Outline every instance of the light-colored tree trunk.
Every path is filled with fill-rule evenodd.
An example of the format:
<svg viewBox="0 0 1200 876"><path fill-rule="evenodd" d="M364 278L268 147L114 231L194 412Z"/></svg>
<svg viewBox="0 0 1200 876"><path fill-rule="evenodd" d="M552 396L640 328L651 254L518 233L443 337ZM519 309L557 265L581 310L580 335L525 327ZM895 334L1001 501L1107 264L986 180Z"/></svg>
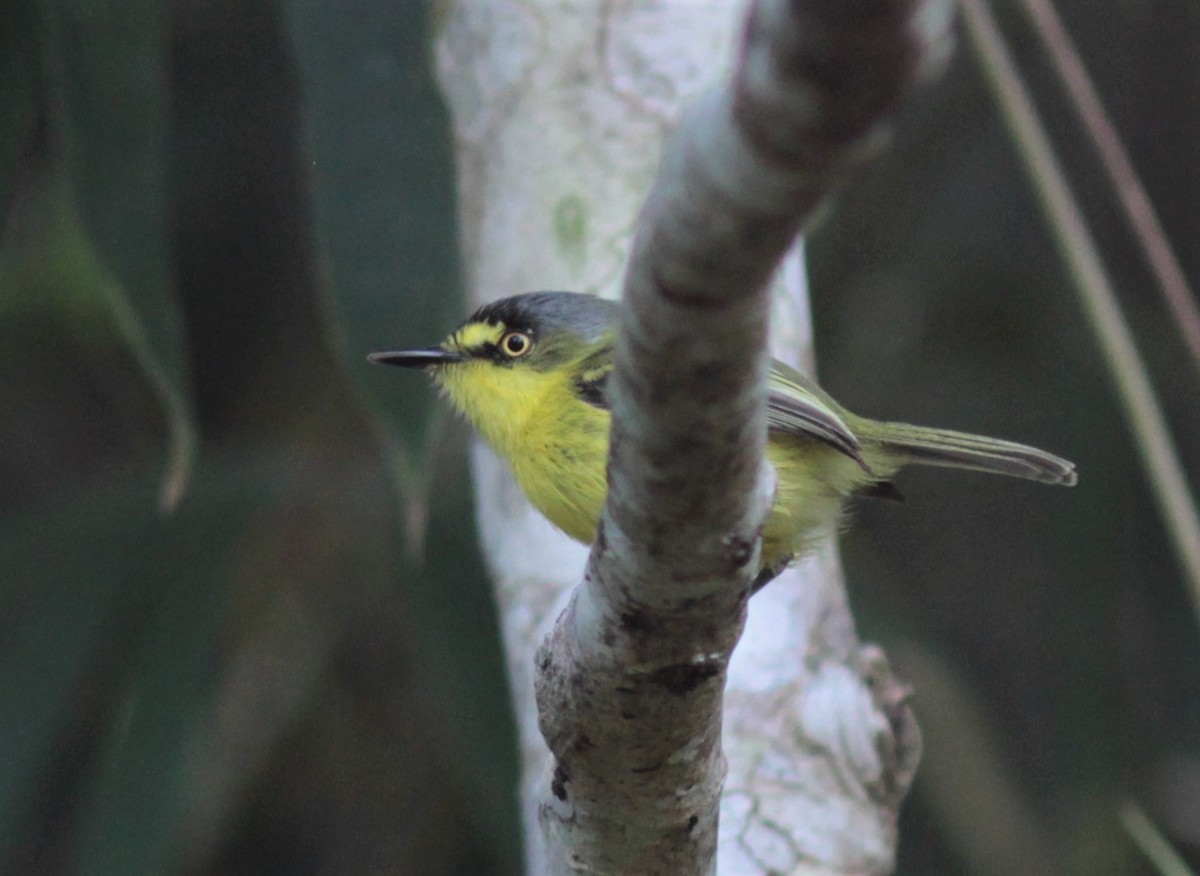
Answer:
<svg viewBox="0 0 1200 876"><path fill-rule="evenodd" d="M480 446L475 456L479 520L499 604L522 744L529 872L707 872L719 864L722 873L883 873L892 867L897 809L919 756L918 733L881 654L857 643L831 545L754 597L736 658L726 662L742 628L745 585L755 569L752 535L770 500L771 473L759 468L765 431L762 334L769 305L775 355L807 364L810 339L800 254L794 251L774 278L774 303L759 292L797 227L839 175L879 140L878 118L945 47L944 4L924 3L914 23L909 2L859 2L867 39L857 46L845 10L821 17L842 1L796 3L809 28L799 28L787 3L762 0L741 70L752 99L766 96L813 160L805 170L755 165L762 156L737 133L730 90L712 93L663 173L629 281L634 308L624 328L617 376L622 442L643 452L615 458L613 494L625 503L605 516L606 543L591 559L530 509L502 463ZM655 177L662 147L686 104L726 76L738 45L744 3L691 0L460 0L444 5L437 40L437 67L453 116L458 152L464 260L470 297L477 302L532 289L568 289L618 296L639 212ZM722 256L715 276L697 267L707 253L659 253L687 236L667 234L697 198L697 181L739 202L729 211L700 212L700 242ZM778 93L772 81L790 34L802 60L825 62L853 108L829 112L819 77ZM694 465L708 466L677 495L644 496L647 478L677 477ZM688 292L681 307L645 283L647 265L668 266L664 287ZM766 238L729 251L729 239L765 213ZM716 393L693 381L701 364L730 377ZM670 449L680 430L708 436L687 454ZM638 400L665 376L678 388L648 406ZM657 442L667 461L646 472L647 444ZM882 68L883 76L842 69L858 57ZM665 560L647 559L646 540L655 538ZM661 519L673 521L664 533L646 535ZM831 115L848 130L820 129ZM860 89L891 88L882 98Z"/></svg>

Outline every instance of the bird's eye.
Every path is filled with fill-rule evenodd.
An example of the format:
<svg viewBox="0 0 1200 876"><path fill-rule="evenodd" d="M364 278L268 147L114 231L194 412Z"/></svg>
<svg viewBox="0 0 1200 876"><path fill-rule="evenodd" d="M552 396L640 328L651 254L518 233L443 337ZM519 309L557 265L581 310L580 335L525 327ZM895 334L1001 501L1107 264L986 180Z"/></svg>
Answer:
<svg viewBox="0 0 1200 876"><path fill-rule="evenodd" d="M532 346L532 339L527 333L513 331L508 333L503 336L500 342L500 347L506 355L512 358L518 358L528 353Z"/></svg>

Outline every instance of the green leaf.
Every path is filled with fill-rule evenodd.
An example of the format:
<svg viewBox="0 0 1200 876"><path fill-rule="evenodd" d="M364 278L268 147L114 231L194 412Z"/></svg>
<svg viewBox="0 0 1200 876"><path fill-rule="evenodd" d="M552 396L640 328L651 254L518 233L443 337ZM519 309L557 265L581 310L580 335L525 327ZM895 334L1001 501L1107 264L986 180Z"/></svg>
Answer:
<svg viewBox="0 0 1200 876"><path fill-rule="evenodd" d="M0 616L4 632L0 639L0 821L0 868L10 872L29 870L13 864L46 853L56 828L45 815L73 797L75 784L87 760L88 725L106 716L136 629L151 602L144 575L137 574L154 550L153 537L161 528L147 484L135 484L125 490L68 506L60 511L7 521L0 535L0 565L5 571L0 587Z"/></svg>
<svg viewBox="0 0 1200 876"><path fill-rule="evenodd" d="M364 358L372 351L427 346L439 341L461 321L461 282L458 274L456 196L448 118L430 71L425 4L299 0L288 7L298 66L306 98L304 110L317 229L331 282L347 368L391 438L393 467L411 500L422 495L430 453L440 440L440 416L434 414L435 395L422 376L369 365Z"/></svg>
<svg viewBox="0 0 1200 876"><path fill-rule="evenodd" d="M231 559L250 510L258 503L247 491L262 480L213 476L210 470L170 519L157 564L144 571L159 597L153 615L148 619L126 675L120 705L101 744L79 825L77 873L81 876L137 876L165 873L179 850L185 818L194 801L195 777L189 771L188 747L210 719L219 653L219 628L228 597Z"/></svg>
<svg viewBox="0 0 1200 876"><path fill-rule="evenodd" d="M95 261L96 274L106 279L91 290L102 294L114 325L158 393L166 413L169 434L168 467L162 487L162 502L169 508L181 497L192 461L195 438L181 316L171 280L166 200L168 115L166 5L153 0L114 3L103 0L41 0L44 64L49 85L46 96L53 178L62 182L66 214L77 217L80 241L74 242Z"/></svg>
<svg viewBox="0 0 1200 876"><path fill-rule="evenodd" d="M235 546L244 540L248 518L271 503L280 480L274 461L255 468L243 464L215 472L210 465L174 514L164 519L155 510L150 479L28 519L9 518L0 532L0 565L6 570L0 601L5 633L0 639L0 828L0 871L132 875L165 873L179 850L196 787L188 756L189 746L210 722L215 675L219 667L219 625L226 612Z"/></svg>

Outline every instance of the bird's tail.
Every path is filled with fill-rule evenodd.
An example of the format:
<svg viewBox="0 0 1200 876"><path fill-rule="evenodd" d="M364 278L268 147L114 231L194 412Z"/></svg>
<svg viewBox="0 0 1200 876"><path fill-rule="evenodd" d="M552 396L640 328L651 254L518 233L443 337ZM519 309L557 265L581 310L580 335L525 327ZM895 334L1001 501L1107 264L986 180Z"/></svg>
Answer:
<svg viewBox="0 0 1200 876"><path fill-rule="evenodd" d="M885 454L901 464L911 463L969 469L1068 486L1076 484L1077 477L1073 463L1060 457L1027 445L978 435L897 423L870 422L856 425L855 431L864 442L878 443Z"/></svg>

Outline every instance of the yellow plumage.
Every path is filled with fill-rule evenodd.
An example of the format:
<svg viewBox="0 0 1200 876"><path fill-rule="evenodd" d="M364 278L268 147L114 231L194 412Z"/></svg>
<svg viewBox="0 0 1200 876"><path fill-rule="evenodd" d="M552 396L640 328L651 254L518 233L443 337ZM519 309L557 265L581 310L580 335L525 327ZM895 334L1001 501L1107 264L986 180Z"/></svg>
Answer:
<svg viewBox="0 0 1200 876"><path fill-rule="evenodd" d="M427 368L445 395L508 464L533 505L568 536L585 543L592 542L607 493L606 472L610 418L605 394L617 308L613 303L570 293L533 293L503 300L482 308L438 347L406 352L373 354L372 361ZM815 537L836 518L847 497L858 491L893 493L887 480L904 464L917 463L965 468L1067 485L1076 482L1072 463L1026 445L962 433L870 420L849 413L811 381L776 361L770 371L767 456L778 475L778 492L763 533L763 569L773 569L810 548Z"/></svg>
<svg viewBox="0 0 1200 876"><path fill-rule="evenodd" d="M510 464L518 483L533 505L571 538L590 544L607 492L605 474L610 413L580 401L572 394L568 371L546 372L518 369L502 369L486 361L475 361L439 370L434 377L456 408L474 425L492 448Z"/></svg>

